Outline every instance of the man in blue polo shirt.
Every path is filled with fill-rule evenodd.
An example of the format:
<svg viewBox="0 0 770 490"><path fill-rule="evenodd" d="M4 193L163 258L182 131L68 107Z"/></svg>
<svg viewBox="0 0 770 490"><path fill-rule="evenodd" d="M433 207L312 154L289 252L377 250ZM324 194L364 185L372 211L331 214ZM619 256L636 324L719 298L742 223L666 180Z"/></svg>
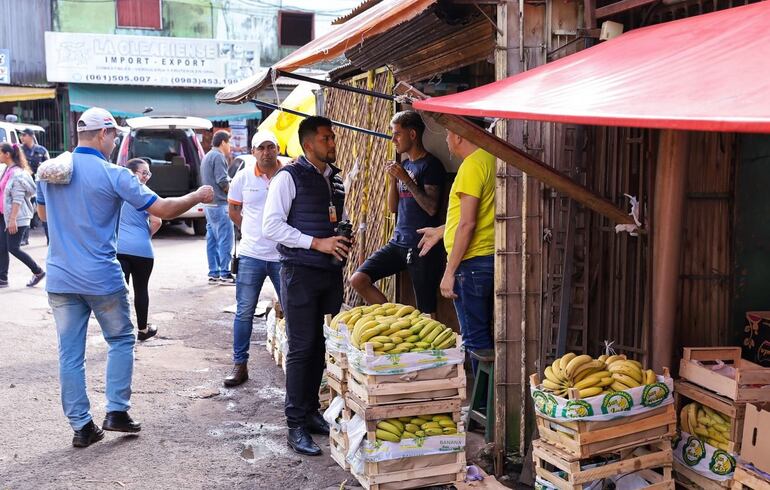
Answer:
<svg viewBox="0 0 770 490"><path fill-rule="evenodd" d="M85 353L87 328L91 311L95 315L108 346L105 391L107 402L103 429L122 432L138 432L142 427L129 416L135 338L130 316L126 284L116 254L116 234L121 207L124 201L163 219L171 219L183 213L199 202L211 202L214 192L208 185L179 198L160 198L135 178L129 170L109 163L106 156L112 152L117 132L121 130L110 113L100 108L91 108L84 112L77 123L78 145L72 155L72 178L69 184L40 183L37 196L38 210L41 217L48 222L50 241L47 265L49 271L46 288L57 329L62 407L74 431L73 447L86 447L104 437L103 431L93 423L85 380Z"/></svg>

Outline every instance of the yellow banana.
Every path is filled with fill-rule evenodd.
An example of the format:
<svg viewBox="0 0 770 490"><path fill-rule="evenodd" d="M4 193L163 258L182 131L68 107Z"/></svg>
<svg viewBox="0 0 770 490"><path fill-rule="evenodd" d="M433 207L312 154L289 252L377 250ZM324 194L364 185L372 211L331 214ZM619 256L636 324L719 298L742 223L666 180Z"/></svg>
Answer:
<svg viewBox="0 0 770 490"><path fill-rule="evenodd" d="M570 352L563 355L560 359L560 366L564 369L565 369L569 362L577 356L575 353Z"/></svg>
<svg viewBox="0 0 770 490"><path fill-rule="evenodd" d="M605 361L608 366L612 364L617 361L624 360L626 360L626 356L622 354L618 355L613 355L607 358Z"/></svg>
<svg viewBox="0 0 770 490"><path fill-rule="evenodd" d="M420 339L418 335L410 335L410 336L405 338L404 340L407 342L414 343L418 342Z"/></svg>
<svg viewBox="0 0 770 490"><path fill-rule="evenodd" d="M429 428L424 430L426 436L430 436L443 435L444 433L443 429L439 428Z"/></svg>
<svg viewBox="0 0 770 490"><path fill-rule="evenodd" d="M612 376L615 380L620 382L630 387L630 388L634 388L640 386L639 381L634 378L621 373L613 373Z"/></svg>
<svg viewBox="0 0 770 490"><path fill-rule="evenodd" d="M604 370L605 366L604 362L597 360L590 360L579 365L572 373L569 377L573 382L573 383L578 382L583 379L590 374ZM571 362L575 362L574 360Z"/></svg>
<svg viewBox="0 0 770 490"><path fill-rule="evenodd" d="M377 438L385 441L392 442L400 442L401 438L400 436L392 433L388 431L381 429L376 429L375 433Z"/></svg>
<svg viewBox="0 0 770 490"><path fill-rule="evenodd" d="M550 380L555 383L559 383L562 381L554 374L552 366L549 366L545 368L544 374L546 379Z"/></svg>
<svg viewBox="0 0 770 490"><path fill-rule="evenodd" d="M606 354L602 354L604 355L600 355L598 359L599 360L603 362L607 362L606 361L608 357Z"/></svg>
<svg viewBox="0 0 770 490"><path fill-rule="evenodd" d="M610 386L614 381L614 379L608 376L609 377L606 377L602 378L598 386L605 387Z"/></svg>
<svg viewBox="0 0 770 490"><path fill-rule="evenodd" d="M375 335L368 339L373 342L392 343L390 337L381 335ZM362 337L363 341L364 337Z"/></svg>
<svg viewBox="0 0 770 490"><path fill-rule="evenodd" d="M615 391L626 391L632 388L629 388L631 387L625 385L617 380L614 380L612 384L609 386Z"/></svg>
<svg viewBox="0 0 770 490"><path fill-rule="evenodd" d="M559 390L561 390L565 388L565 386L559 383L554 382L549 379L545 379L542 384L544 388L554 391Z"/></svg>
<svg viewBox="0 0 770 490"><path fill-rule="evenodd" d="M585 388L578 391L581 398L586 398L590 397L595 396L601 393L604 390L600 387L595 387L597 386L593 387Z"/></svg>
<svg viewBox="0 0 770 490"><path fill-rule="evenodd" d="M402 440L407 439L413 439L417 437L414 433L406 431L404 431L401 436L401 438Z"/></svg>
<svg viewBox="0 0 770 490"><path fill-rule="evenodd" d="M453 332L452 332L444 341L439 344L435 345L436 350L437 349L446 349L454 347L456 343L456 338Z"/></svg>
<svg viewBox="0 0 770 490"><path fill-rule="evenodd" d="M569 361L564 370L565 374L568 379L572 379L574 373L577 369L583 365L592 361L592 358L588 355L581 355L576 357Z"/></svg>
<svg viewBox="0 0 770 490"><path fill-rule="evenodd" d="M420 427L419 426L412 423L407 423L406 425L405 423L405 428L404 430L412 433L416 433L416 431L420 430Z"/></svg>
<svg viewBox="0 0 770 490"><path fill-rule="evenodd" d="M403 431L399 429L399 428L388 421L383 420L377 423L377 428L387 431L396 435L400 437L400 436Z"/></svg>
<svg viewBox="0 0 770 490"><path fill-rule="evenodd" d="M645 371L646 375L645 384L652 384L656 382L657 381L657 377L655 373L652 369L649 369Z"/></svg>
<svg viewBox="0 0 770 490"><path fill-rule="evenodd" d="M364 344L364 348L365 350L367 345L371 345L373 350L381 350L384 344L380 342L367 342Z"/></svg>
<svg viewBox="0 0 770 490"><path fill-rule="evenodd" d="M416 417L418 418L413 418L411 421L411 423L420 427L424 424L428 422L429 421L420 417Z"/></svg>
<svg viewBox="0 0 770 490"><path fill-rule="evenodd" d="M449 420L442 420L438 421L442 428L446 428L448 427L452 428L456 428L456 424L453 421Z"/></svg>
<svg viewBox="0 0 770 490"><path fill-rule="evenodd" d="M403 306L396 312L394 316L401 317L403 317L415 311L415 308L407 305L408 306Z"/></svg>
<svg viewBox="0 0 770 490"><path fill-rule="evenodd" d="M440 334L443 329L443 326L439 325L438 325L425 337L421 339L425 341L426 342L428 342L432 344L436 337Z"/></svg>
<svg viewBox="0 0 770 490"><path fill-rule="evenodd" d="M593 374L588 376L574 385L574 389L575 388L579 390L596 386L600 383L603 377L598 374Z"/></svg>
<svg viewBox="0 0 770 490"><path fill-rule="evenodd" d="M427 423L421 425L421 430L425 430L433 428L441 428L440 424L437 422L429 421L431 422L425 422Z"/></svg>
<svg viewBox="0 0 770 490"><path fill-rule="evenodd" d="M556 359L551 365L553 373L554 373L559 380L565 380L566 382L566 376L565 376L562 368L560 363L560 359Z"/></svg>
<svg viewBox="0 0 770 490"><path fill-rule="evenodd" d="M455 427L444 427L442 430L443 434L446 435L450 435L457 434L457 428Z"/></svg>
<svg viewBox="0 0 770 490"><path fill-rule="evenodd" d="M404 428L404 423L397 419L387 419L386 421L395 426L399 429L400 432L403 432Z"/></svg>

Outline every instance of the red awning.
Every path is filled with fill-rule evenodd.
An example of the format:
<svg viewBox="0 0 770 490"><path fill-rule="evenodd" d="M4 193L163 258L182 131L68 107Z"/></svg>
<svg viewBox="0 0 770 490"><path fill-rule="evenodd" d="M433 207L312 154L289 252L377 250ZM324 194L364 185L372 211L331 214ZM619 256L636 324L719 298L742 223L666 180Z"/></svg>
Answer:
<svg viewBox="0 0 770 490"><path fill-rule="evenodd" d="M414 107L420 110L474 116L485 116L596 125L743 132L770 132L770 1L757 3L634 30L616 38L562 59L487 85L461 93L414 102Z"/></svg>

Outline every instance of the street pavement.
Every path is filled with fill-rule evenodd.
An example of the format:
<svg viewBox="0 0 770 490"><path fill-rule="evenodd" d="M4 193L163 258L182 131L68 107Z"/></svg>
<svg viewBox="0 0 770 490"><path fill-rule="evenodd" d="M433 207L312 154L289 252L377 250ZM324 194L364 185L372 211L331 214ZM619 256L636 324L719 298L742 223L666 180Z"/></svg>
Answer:
<svg viewBox="0 0 770 490"><path fill-rule="evenodd" d="M35 288L24 287L31 273L12 256L9 276L11 287L0 291L0 489L100 489L104 488L201 489L229 488L268 489L339 489L347 479L346 487L354 487L356 482L330 459L327 438L318 437L325 455L314 458L296 456L286 446L283 414L284 376L264 349L265 332L264 319L257 319L251 347L250 380L241 387L226 390L220 383L231 367L232 315L222 310L235 302L235 287L207 285L205 239L193 236L190 228L180 225L164 227L154 241L156 256L151 282L150 322L159 325L160 335L136 347L131 415L144 426L138 437L108 432L104 440L84 450L71 447L72 432L62 412L59 395L56 335L43 284ZM87 380L94 419L99 426L104 416L104 379L106 348L97 323L92 318L87 340ZM43 265L47 247L41 230L34 230L25 250ZM269 286L263 290L264 299L273 295Z"/></svg>

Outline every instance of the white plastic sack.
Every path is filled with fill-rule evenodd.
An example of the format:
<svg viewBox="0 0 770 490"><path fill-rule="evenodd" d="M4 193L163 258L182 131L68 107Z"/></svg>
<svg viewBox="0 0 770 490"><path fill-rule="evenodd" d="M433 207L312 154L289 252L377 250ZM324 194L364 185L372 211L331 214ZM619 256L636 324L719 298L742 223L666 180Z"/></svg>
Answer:
<svg viewBox="0 0 770 490"><path fill-rule="evenodd" d="M600 395L579 400L571 400L557 396L552 393L541 390L539 386L531 386L530 391L537 411L551 419L559 421L606 421L640 414L673 403L673 379L658 375L656 383L645 385L627 390Z"/></svg>
<svg viewBox="0 0 770 490"><path fill-rule="evenodd" d="M346 458L351 465L355 464L357 458L362 466L363 460L360 456L356 457L363 440L366 436L366 424L364 420L360 415L355 414L347 424L347 430L349 446ZM359 475L362 471L362 467L358 471Z"/></svg>
<svg viewBox="0 0 770 490"><path fill-rule="evenodd" d="M345 406L345 399L341 396L338 395L331 401L328 408L324 411L323 416L324 419L331 427L340 431L344 431L345 429L337 420Z"/></svg>
<svg viewBox="0 0 770 490"><path fill-rule="evenodd" d="M339 352L346 353L349 345L349 332L344 323L339 323L339 330L335 330L324 324L323 330L324 332L326 349L330 352L341 353Z"/></svg>
<svg viewBox="0 0 770 490"><path fill-rule="evenodd" d="M377 462L411 457L460 452L465 450L466 433L459 433L451 435L441 436L420 437L413 439L406 439L399 442L376 441L372 442L365 440L362 446L363 458L366 462Z"/></svg>
<svg viewBox="0 0 770 490"><path fill-rule="evenodd" d="M277 322L275 309L271 309L267 316L266 323L267 339L273 339L275 335L276 324Z"/></svg>
<svg viewBox="0 0 770 490"><path fill-rule="evenodd" d="M47 160L40 165L37 172L38 179L49 184L70 184L73 172L73 168L72 153L67 151L54 158Z"/></svg>
<svg viewBox="0 0 770 490"><path fill-rule="evenodd" d="M723 481L731 479L736 466L735 456L726 451L714 447L692 435L682 430L675 438L672 444L674 448L674 458L680 463L699 474L712 480Z"/></svg>
<svg viewBox="0 0 770 490"><path fill-rule="evenodd" d="M464 363L465 354L463 346L446 349L438 349L419 352L410 352L398 354L391 354L375 355L369 344L366 351L359 350L348 343L347 355L350 367L362 373L370 375L392 375L418 371L448 365Z"/></svg>

